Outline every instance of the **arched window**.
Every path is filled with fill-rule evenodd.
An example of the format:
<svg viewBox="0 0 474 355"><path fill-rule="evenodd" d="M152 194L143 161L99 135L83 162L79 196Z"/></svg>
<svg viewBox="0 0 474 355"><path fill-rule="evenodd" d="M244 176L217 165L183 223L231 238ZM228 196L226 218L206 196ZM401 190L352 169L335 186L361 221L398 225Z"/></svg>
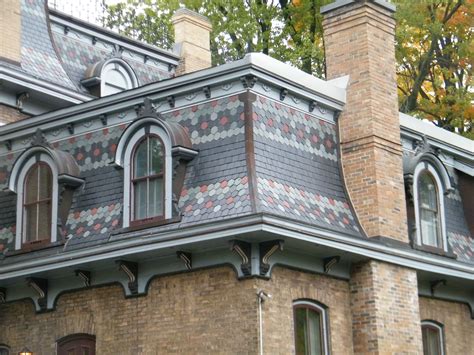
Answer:
<svg viewBox="0 0 474 355"><path fill-rule="evenodd" d="M314 302L304 301L297 301L293 303L294 319L295 341L295 351L297 355L329 355L329 347L327 331L328 327L326 307L325 307Z"/></svg>
<svg viewBox="0 0 474 355"><path fill-rule="evenodd" d="M132 200L132 222L138 222L146 220L163 218L165 198L164 192L165 162L165 153L163 141L157 136L151 135L147 135L137 143L134 150L133 159L133 170L131 182Z"/></svg>
<svg viewBox="0 0 474 355"><path fill-rule="evenodd" d="M49 166L43 162L37 162L28 170L24 184L23 219L23 243L34 243L51 239L52 210L53 175Z"/></svg>
<svg viewBox="0 0 474 355"><path fill-rule="evenodd" d="M124 61L119 59L115 59L115 60L108 62L102 67L101 76L101 96L106 96L137 87L137 80L134 74L132 69Z"/></svg>
<svg viewBox="0 0 474 355"><path fill-rule="evenodd" d="M0 355L9 355L10 353L10 348L8 346L1 344L0 345Z"/></svg>
<svg viewBox="0 0 474 355"><path fill-rule="evenodd" d="M444 337L443 326L437 322L431 321L421 321L422 332L423 350L424 355L444 355Z"/></svg>
<svg viewBox="0 0 474 355"><path fill-rule="evenodd" d="M61 339L57 342L57 355L96 355L96 341L95 336L87 334L73 334L65 337Z"/></svg>
<svg viewBox="0 0 474 355"><path fill-rule="evenodd" d="M415 170L414 179L414 198L416 226L417 244L431 248L446 250L447 246L445 234L444 211L444 194L442 181L436 169L430 164L426 162L421 162Z"/></svg>

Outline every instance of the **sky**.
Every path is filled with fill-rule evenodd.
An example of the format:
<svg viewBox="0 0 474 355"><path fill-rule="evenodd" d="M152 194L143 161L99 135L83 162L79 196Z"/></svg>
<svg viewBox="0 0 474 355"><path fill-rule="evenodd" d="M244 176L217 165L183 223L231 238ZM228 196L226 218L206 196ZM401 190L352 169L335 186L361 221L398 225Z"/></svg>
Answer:
<svg viewBox="0 0 474 355"><path fill-rule="evenodd" d="M59 11L63 12L86 21L100 25L99 19L102 13L105 4L112 4L122 1L120 0L48 0L48 3L51 8L55 8Z"/></svg>

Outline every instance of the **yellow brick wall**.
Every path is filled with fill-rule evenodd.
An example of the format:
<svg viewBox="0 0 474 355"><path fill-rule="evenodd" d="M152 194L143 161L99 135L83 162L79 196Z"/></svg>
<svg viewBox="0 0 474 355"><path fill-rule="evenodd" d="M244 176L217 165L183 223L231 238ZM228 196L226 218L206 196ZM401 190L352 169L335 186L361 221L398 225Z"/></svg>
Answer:
<svg viewBox="0 0 474 355"><path fill-rule="evenodd" d="M17 63L21 62L21 30L20 7L20 0L1 0L0 5L0 58L4 58Z"/></svg>
<svg viewBox="0 0 474 355"><path fill-rule="evenodd" d="M446 348L446 354L474 354L474 321L471 317L469 307L465 304L439 300L423 297L419 298L421 320L434 320L444 325Z"/></svg>
<svg viewBox="0 0 474 355"><path fill-rule="evenodd" d="M0 124L7 124L13 122L18 121L29 116L12 107L7 106L0 104Z"/></svg>

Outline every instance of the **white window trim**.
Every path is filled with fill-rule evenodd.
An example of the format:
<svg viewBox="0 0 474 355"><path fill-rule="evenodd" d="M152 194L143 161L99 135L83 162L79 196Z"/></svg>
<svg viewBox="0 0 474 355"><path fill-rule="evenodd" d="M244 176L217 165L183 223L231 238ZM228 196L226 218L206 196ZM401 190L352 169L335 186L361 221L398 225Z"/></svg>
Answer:
<svg viewBox="0 0 474 355"><path fill-rule="evenodd" d="M416 243L421 246L423 245L422 240L420 222L421 224L420 207L418 197L418 180L421 174L427 171L432 175L437 186L438 202L438 212L442 245L442 250L447 251L446 225L445 220L444 195L444 186L437 170L429 163L425 161L421 161L415 168L413 182L413 193L416 227Z"/></svg>
<svg viewBox="0 0 474 355"><path fill-rule="evenodd" d="M323 318L322 320L323 330L322 328L323 338L323 342L324 354L326 355L330 355L329 344L328 321L327 313L327 309L319 305L318 303L304 300L300 300L298 301L294 301L293 304L293 311L294 313L295 306L302 305L318 309Z"/></svg>
<svg viewBox="0 0 474 355"><path fill-rule="evenodd" d="M440 343L440 347L441 355L444 355L445 353L444 348L445 350L444 337L444 328L437 323L432 321L430 321L424 320L426 321L421 321L421 327L424 327L422 326L427 325L438 329L439 331Z"/></svg>
<svg viewBox="0 0 474 355"><path fill-rule="evenodd" d="M131 183L132 174L131 170L132 166L134 148L139 141L146 135L156 135L162 140L165 152L165 184L164 213L164 218L169 220L172 216L172 158L171 151L172 149L170 137L164 129L156 125L150 125L146 126L143 126L135 131L131 136L127 137L125 150L123 156L123 161L119 160L119 165L123 167L124 171L124 193L123 216L123 228L129 228L133 213ZM117 153L119 153L119 149L117 149Z"/></svg>
<svg viewBox="0 0 474 355"><path fill-rule="evenodd" d="M108 72L112 70L116 70L123 74L127 79L127 85L128 87L124 90L129 90L138 86L138 81L136 76L133 70L128 63L118 58L113 58L106 62L103 66L101 70L100 77L100 93L101 97L111 95L105 93L106 89L107 77Z"/></svg>
<svg viewBox="0 0 474 355"><path fill-rule="evenodd" d="M58 171L56 165L51 157L44 153L32 153L21 165L14 191L17 191L16 237L15 242L15 249L20 250L25 239L24 210L23 202L26 176L32 166L38 162L42 162L48 165L52 173L52 196L51 217L52 215L50 238L50 242L53 243L57 241L57 227L58 205Z"/></svg>

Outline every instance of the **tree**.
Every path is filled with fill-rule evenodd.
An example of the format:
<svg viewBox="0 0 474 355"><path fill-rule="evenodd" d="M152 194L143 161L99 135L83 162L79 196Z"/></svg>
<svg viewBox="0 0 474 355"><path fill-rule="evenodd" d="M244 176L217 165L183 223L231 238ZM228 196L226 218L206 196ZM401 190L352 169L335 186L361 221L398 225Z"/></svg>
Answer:
<svg viewBox="0 0 474 355"><path fill-rule="evenodd" d="M104 24L128 36L168 49L173 47L173 34L171 18L174 11L182 6L207 16L212 23L211 46L213 64L216 65L242 58L248 52L262 52L299 68L318 77L324 78L325 66L320 7L333 0L129 0L107 8ZM418 117L428 119L438 126L474 138L473 124L474 118L472 76L473 47L472 43L473 29L472 23L474 0L393 0L397 5L396 53L400 110Z"/></svg>
<svg viewBox="0 0 474 355"><path fill-rule="evenodd" d="M397 0L397 67L400 107L400 111L431 120L438 126L474 138L473 122L474 120L472 76L473 46L473 25L472 19L474 7L474 0L433 0L415 1Z"/></svg>

